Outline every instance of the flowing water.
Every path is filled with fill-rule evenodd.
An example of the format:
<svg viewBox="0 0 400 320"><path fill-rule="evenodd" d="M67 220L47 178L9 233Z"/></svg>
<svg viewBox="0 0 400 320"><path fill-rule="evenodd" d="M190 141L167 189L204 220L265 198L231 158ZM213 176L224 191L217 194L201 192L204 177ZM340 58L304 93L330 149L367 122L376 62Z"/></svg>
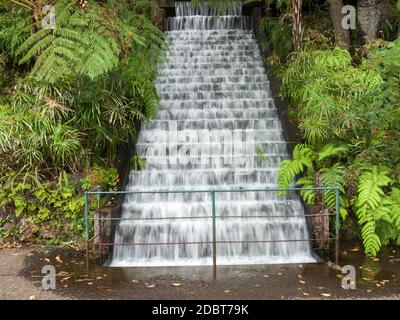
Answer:
<svg viewBox="0 0 400 320"><path fill-rule="evenodd" d="M224 189L233 190L276 188L277 171L282 160L288 158L287 145L270 91L268 78L263 63L250 19L241 15L241 4L234 5L221 16L205 5L194 9L186 2L176 2L176 17L167 19L166 24L170 47L166 62L159 69L156 85L161 100L159 115L141 130L137 145L138 154L147 161L144 170L131 172L127 191L147 191L143 194L131 194L124 199L122 219L116 227L115 242L111 266L165 266L206 265L212 263L212 245L211 194L207 192L155 193L151 191L167 190L182 191ZM230 192L216 193L216 239L221 242L217 246L217 263L226 265L241 264L260 264L316 262L310 244L307 240L309 236L302 205L296 195L279 196L274 192L259 192ZM287 239L304 241L279 242ZM176 244L158 245L163 242Z"/></svg>

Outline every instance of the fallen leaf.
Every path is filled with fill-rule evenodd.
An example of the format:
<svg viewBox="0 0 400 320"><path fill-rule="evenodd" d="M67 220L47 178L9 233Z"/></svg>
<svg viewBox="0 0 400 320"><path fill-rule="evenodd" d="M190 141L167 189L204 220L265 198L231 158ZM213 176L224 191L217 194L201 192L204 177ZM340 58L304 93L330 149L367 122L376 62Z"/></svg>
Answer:
<svg viewBox="0 0 400 320"><path fill-rule="evenodd" d="M63 277L70 276L70 273L69 273L65 271L59 271L61 272L57 273L57 276Z"/></svg>
<svg viewBox="0 0 400 320"><path fill-rule="evenodd" d="M378 258L374 258L373 261L376 262L380 261L380 259Z"/></svg>
<svg viewBox="0 0 400 320"><path fill-rule="evenodd" d="M29 295L29 300L36 300L37 299L35 295L31 295L30 297Z"/></svg>
<svg viewBox="0 0 400 320"><path fill-rule="evenodd" d="M336 277L340 279L341 279L345 276L342 274L337 274Z"/></svg>
<svg viewBox="0 0 400 320"><path fill-rule="evenodd" d="M229 290L224 290L224 293L229 293L231 291Z"/></svg>
<svg viewBox="0 0 400 320"><path fill-rule="evenodd" d="M260 284L256 284L255 287L260 287Z"/></svg>
<svg viewBox="0 0 400 320"><path fill-rule="evenodd" d="M305 296L309 296L309 294L305 292L303 292L304 297Z"/></svg>
<svg viewBox="0 0 400 320"><path fill-rule="evenodd" d="M97 279L95 280L99 280L103 279L103 277L99 276L95 278Z"/></svg>
<svg viewBox="0 0 400 320"><path fill-rule="evenodd" d="M283 274L280 272L277 274L280 276Z"/></svg>
<svg viewBox="0 0 400 320"><path fill-rule="evenodd" d="M265 278L269 278L269 275L265 274L262 276Z"/></svg>
<svg viewBox="0 0 400 320"><path fill-rule="evenodd" d="M51 261L47 258L44 258L44 261L48 263Z"/></svg>
<svg viewBox="0 0 400 320"><path fill-rule="evenodd" d="M299 275L296 276L301 279L303 278L303 276L299 274Z"/></svg>
<svg viewBox="0 0 400 320"><path fill-rule="evenodd" d="M55 259L57 262L61 263L64 261L62 261L60 256L58 254L55 258Z"/></svg>
<svg viewBox="0 0 400 320"><path fill-rule="evenodd" d="M324 287L318 287L319 291L320 290L324 289Z"/></svg>
<svg viewBox="0 0 400 320"><path fill-rule="evenodd" d="M60 280L61 283L70 279L72 277L66 277Z"/></svg>
<svg viewBox="0 0 400 320"><path fill-rule="evenodd" d="M145 287L151 289L149 288L154 288L157 286L155 284L151 284L145 283Z"/></svg>
<svg viewBox="0 0 400 320"><path fill-rule="evenodd" d="M358 252L360 249L358 247L356 247L350 250L353 252Z"/></svg>
<svg viewBox="0 0 400 320"><path fill-rule="evenodd" d="M366 292L371 293L372 291L372 289L367 289Z"/></svg>
<svg viewBox="0 0 400 320"><path fill-rule="evenodd" d="M88 282L88 285L93 285L93 282Z"/></svg>
<svg viewBox="0 0 400 320"><path fill-rule="evenodd" d="M136 284L140 282L139 281L134 279L132 280L131 281L131 282Z"/></svg>
<svg viewBox="0 0 400 320"><path fill-rule="evenodd" d="M330 297L332 295L328 293L321 293L322 296L326 297Z"/></svg>
<svg viewBox="0 0 400 320"><path fill-rule="evenodd" d="M306 282L307 281L301 280L299 280L300 283L305 284Z"/></svg>
<svg viewBox="0 0 400 320"><path fill-rule="evenodd" d="M176 287L180 287L181 285L181 283L172 283L172 286Z"/></svg>

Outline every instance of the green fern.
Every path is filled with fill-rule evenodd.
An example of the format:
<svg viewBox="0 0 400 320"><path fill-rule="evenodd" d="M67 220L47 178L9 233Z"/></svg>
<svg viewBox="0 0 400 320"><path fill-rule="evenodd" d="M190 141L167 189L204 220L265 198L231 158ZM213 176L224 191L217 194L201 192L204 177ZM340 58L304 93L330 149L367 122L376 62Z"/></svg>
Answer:
<svg viewBox="0 0 400 320"><path fill-rule="evenodd" d="M323 186L334 186L339 188L339 204L343 203L343 196L345 193L345 183L346 185L345 176L345 167L337 163L331 167L327 168L323 168L320 170L321 176L320 178ZM336 208L336 190L324 190L324 204L330 209ZM333 149L330 150L333 151Z"/></svg>
<svg viewBox="0 0 400 320"><path fill-rule="evenodd" d="M363 173L360 177L358 188L358 197L355 204L357 218L359 223L362 227L362 236L366 255L375 256L381 248L382 243L376 232L376 220L382 219L382 216L388 217L385 204L382 200L384 196L384 192L382 188L388 186L391 181L390 177L388 175L388 168L378 168L377 166L373 166L370 170Z"/></svg>
<svg viewBox="0 0 400 320"><path fill-rule="evenodd" d="M307 188L310 190L301 190L300 193L301 196L307 205L314 205L316 200L316 192L315 190L311 190L309 189L315 188L315 177L312 175L308 175L305 177L301 178L297 180L296 186L303 188Z"/></svg>
<svg viewBox="0 0 400 320"><path fill-rule="evenodd" d="M91 3L89 11L85 11L73 2L65 0L60 0L55 3L57 18L57 26L55 30L41 29L34 33L18 48L17 53L22 56L19 62L22 64L34 59L35 63L30 75L41 80L45 80L53 83L68 76L74 72L93 79L112 70L119 64L121 51L124 47L129 47L131 41L137 39L134 30L128 31L128 27L116 18L112 18L110 14L101 6Z"/></svg>
<svg viewBox="0 0 400 320"><path fill-rule="evenodd" d="M313 159L314 157L312 149L306 145L299 144L294 148L292 160L286 160L282 161L281 166L278 173L278 184L279 188L288 188L290 184L296 176L303 172L307 169L312 172L313 170Z"/></svg>

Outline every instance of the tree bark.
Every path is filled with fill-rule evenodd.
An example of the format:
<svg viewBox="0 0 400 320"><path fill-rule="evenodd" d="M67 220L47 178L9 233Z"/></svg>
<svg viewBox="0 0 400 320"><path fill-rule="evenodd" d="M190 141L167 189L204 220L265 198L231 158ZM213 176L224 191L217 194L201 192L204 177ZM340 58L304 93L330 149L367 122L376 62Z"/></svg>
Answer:
<svg viewBox="0 0 400 320"><path fill-rule="evenodd" d="M349 49L351 41L350 36L350 30L342 28L342 22L343 18L342 9L344 7L343 0L328 0L328 1L330 5L330 14L333 25L334 25L335 33L336 44L341 47L347 49Z"/></svg>
<svg viewBox="0 0 400 320"><path fill-rule="evenodd" d="M358 20L360 27L361 31L362 43L364 44L375 39L376 39L378 31L379 23L381 18L382 8L382 0L358 0Z"/></svg>
<svg viewBox="0 0 400 320"><path fill-rule="evenodd" d="M303 37L304 29L302 23L302 0L292 0L292 4L293 30L293 42L295 50L297 51L301 50Z"/></svg>

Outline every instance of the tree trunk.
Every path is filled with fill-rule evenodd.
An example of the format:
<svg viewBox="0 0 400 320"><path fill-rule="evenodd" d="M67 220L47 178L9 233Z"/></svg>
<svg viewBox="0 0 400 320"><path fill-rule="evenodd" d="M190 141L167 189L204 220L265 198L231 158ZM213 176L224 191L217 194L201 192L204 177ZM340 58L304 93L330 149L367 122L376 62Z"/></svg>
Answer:
<svg viewBox="0 0 400 320"><path fill-rule="evenodd" d="M292 11L293 21L293 42L295 50L298 51L301 49L302 45L303 36L304 30L302 23L302 0L292 0L292 7L293 13Z"/></svg>
<svg viewBox="0 0 400 320"><path fill-rule="evenodd" d="M381 0L358 0L358 20L360 27L361 31L362 43L364 44L372 40L376 39L380 20L382 11Z"/></svg>
<svg viewBox="0 0 400 320"><path fill-rule="evenodd" d="M347 49L349 49L351 40L350 39L350 30L346 29L343 28L342 23L343 18L342 9L344 7L343 0L328 0L328 1L330 5L330 14L333 25L334 25L335 33L336 44L341 47Z"/></svg>

